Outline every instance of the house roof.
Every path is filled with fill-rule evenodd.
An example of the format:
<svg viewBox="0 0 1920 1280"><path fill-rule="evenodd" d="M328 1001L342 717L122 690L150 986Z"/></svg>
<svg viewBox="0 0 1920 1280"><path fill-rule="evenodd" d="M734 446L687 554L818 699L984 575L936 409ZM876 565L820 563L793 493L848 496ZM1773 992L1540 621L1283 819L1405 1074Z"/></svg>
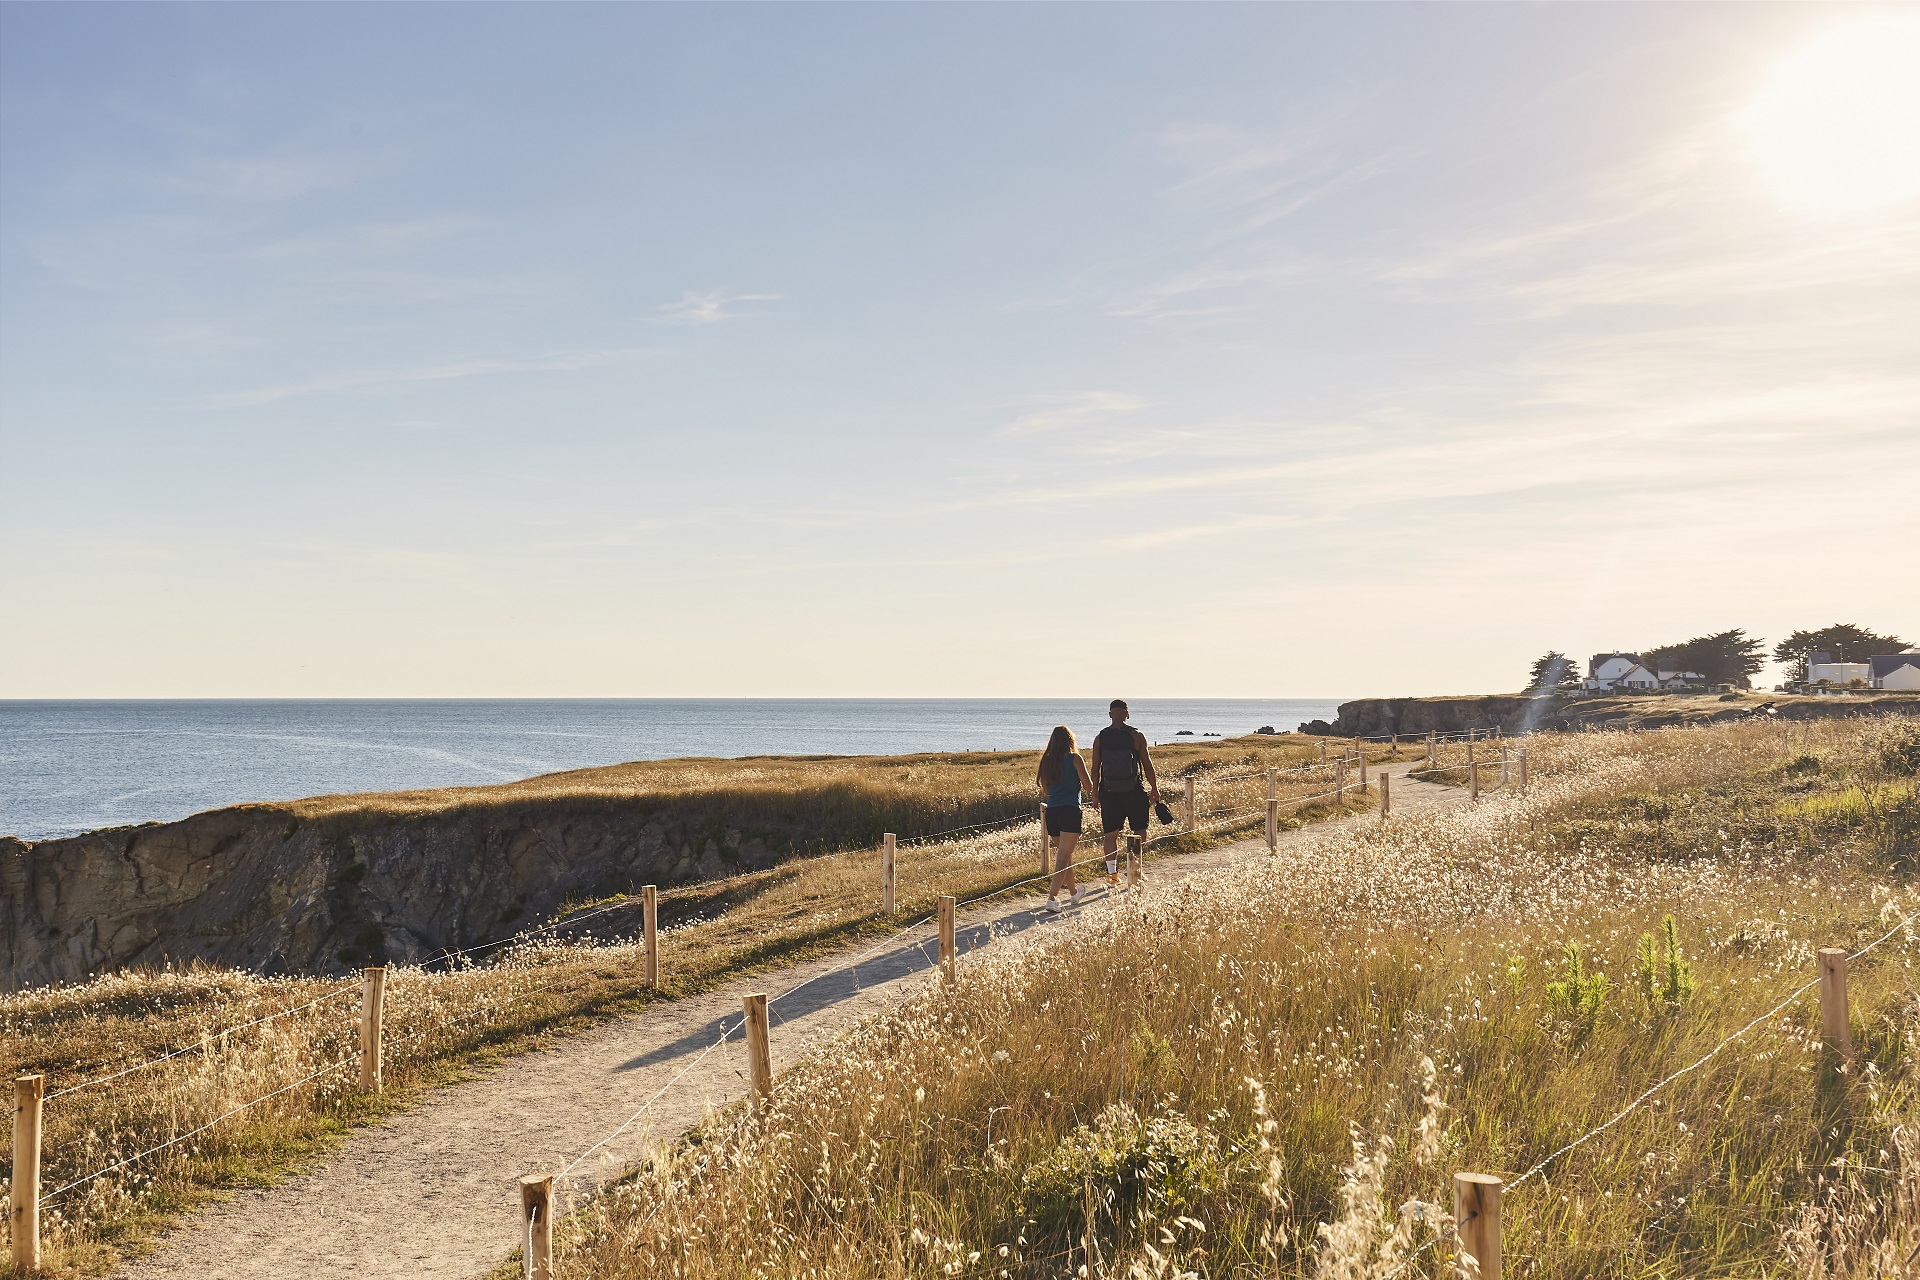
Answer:
<svg viewBox="0 0 1920 1280"><path fill-rule="evenodd" d="M1876 677L1881 677L1904 666L1920 666L1920 652L1909 650L1896 655L1875 656L1870 658L1869 663L1872 673Z"/></svg>

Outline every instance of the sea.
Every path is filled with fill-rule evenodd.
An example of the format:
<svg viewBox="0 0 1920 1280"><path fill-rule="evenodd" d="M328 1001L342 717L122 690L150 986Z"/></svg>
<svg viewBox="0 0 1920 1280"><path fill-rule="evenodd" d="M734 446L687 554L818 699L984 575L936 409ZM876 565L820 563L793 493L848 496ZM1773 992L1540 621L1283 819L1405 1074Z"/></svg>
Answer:
<svg viewBox="0 0 1920 1280"><path fill-rule="evenodd" d="M686 756L831 755L1038 749L1056 724L1070 725L1083 742L1107 722L1105 701L1070 699L607 699L599 700L276 700L0 701L0 833L35 841L139 822L172 820L230 804L345 793L497 783L571 768ZM1132 722L1157 744L1188 734L1237 736L1268 726L1286 732L1311 719L1333 719L1340 699L1144 699L1131 702Z"/></svg>

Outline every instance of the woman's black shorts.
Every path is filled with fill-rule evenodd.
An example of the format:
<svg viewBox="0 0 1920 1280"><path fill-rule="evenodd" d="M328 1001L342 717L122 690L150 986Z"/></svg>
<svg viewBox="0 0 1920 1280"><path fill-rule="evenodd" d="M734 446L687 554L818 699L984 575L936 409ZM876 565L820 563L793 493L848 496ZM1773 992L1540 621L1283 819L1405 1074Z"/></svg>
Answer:
<svg viewBox="0 0 1920 1280"><path fill-rule="evenodd" d="M1083 830L1082 809L1077 805L1065 805L1061 806L1045 806L1046 829L1049 836L1056 836L1066 833L1080 834Z"/></svg>

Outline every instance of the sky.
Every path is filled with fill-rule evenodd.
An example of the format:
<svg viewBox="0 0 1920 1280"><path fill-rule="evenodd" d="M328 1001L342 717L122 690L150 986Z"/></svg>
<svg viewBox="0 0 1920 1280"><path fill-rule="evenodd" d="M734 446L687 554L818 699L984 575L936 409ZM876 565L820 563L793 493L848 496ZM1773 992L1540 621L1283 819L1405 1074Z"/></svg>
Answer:
<svg viewBox="0 0 1920 1280"><path fill-rule="evenodd" d="M1920 640L1920 7L1753 5L88 5L7 3L0 27L0 697L1390 696L1515 690L1539 653L1632 650L1736 626L1768 640L1842 620Z"/></svg>

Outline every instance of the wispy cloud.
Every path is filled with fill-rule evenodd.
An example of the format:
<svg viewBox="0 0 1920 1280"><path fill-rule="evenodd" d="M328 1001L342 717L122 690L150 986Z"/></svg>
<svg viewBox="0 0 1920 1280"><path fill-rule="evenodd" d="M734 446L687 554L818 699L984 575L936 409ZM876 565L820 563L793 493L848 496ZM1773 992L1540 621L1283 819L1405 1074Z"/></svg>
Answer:
<svg viewBox="0 0 1920 1280"><path fill-rule="evenodd" d="M1007 423L1001 429L1001 434L1021 436L1075 429L1133 414L1148 407L1149 402L1141 397L1125 393L1106 391L1088 391L1069 394L1037 397L1038 407Z"/></svg>
<svg viewBox="0 0 1920 1280"><path fill-rule="evenodd" d="M687 292L679 300L656 308L659 318L666 322L697 325L704 325L763 313L758 311L737 309L743 304L783 300L783 295L771 293L729 294L719 290L702 293Z"/></svg>
<svg viewBox="0 0 1920 1280"><path fill-rule="evenodd" d="M250 407L299 397L389 386L454 380L486 375L577 370L620 361L642 353L644 347L615 350L568 353L530 360L474 360L400 369L368 370L234 392L210 398L209 405L220 408Z"/></svg>

